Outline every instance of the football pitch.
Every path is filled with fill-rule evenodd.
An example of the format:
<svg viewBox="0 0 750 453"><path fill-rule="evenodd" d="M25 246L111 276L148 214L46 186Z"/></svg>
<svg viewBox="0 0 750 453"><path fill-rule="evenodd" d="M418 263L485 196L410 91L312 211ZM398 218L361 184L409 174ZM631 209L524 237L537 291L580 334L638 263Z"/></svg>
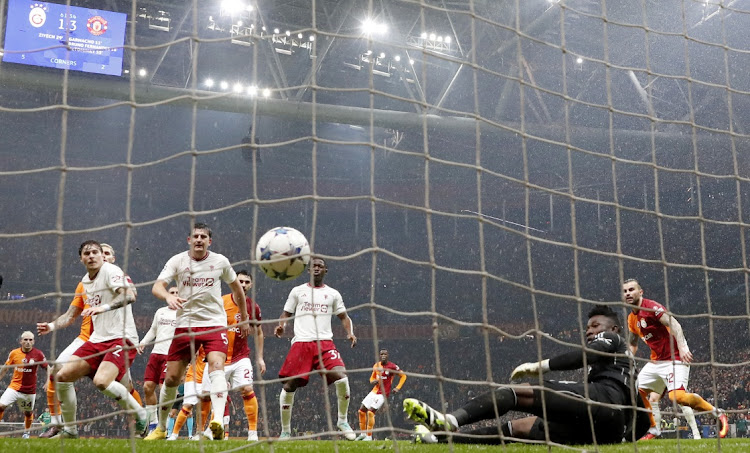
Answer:
<svg viewBox="0 0 750 453"><path fill-rule="evenodd" d="M111 453L132 451L143 452L206 452L241 451L291 453L304 452L326 452L359 453L385 451L416 453L460 452L493 452L504 451L512 453L539 453L548 451L561 452L590 452L599 451L605 453L646 452L660 453L675 452L684 452L691 453L720 451L730 453L750 452L750 439L725 439L720 442L716 439L690 440L658 440L628 444L601 447L585 446L579 448L535 446L519 444L511 444L504 446L460 445L419 445L406 441L393 442L389 441L357 442L335 441L317 441L319 440L251 443L239 440L216 442L165 441L145 442L139 439L134 441L119 439L78 439L74 440L22 439L0 439L0 452L28 452L41 453L45 452L96 453L102 452Z"/></svg>

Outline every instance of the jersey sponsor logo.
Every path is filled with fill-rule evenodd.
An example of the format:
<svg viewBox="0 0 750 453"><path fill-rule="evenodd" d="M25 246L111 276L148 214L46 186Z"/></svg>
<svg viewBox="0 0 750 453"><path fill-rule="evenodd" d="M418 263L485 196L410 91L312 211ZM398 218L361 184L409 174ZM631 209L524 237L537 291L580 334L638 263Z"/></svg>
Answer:
<svg viewBox="0 0 750 453"><path fill-rule="evenodd" d="M592 342L592 343L597 342L602 342L609 346L612 344L612 339L604 337L605 332L601 332L597 334Z"/></svg>
<svg viewBox="0 0 750 453"><path fill-rule="evenodd" d="M328 305L325 304L313 303L306 301L301 305L301 311L305 312L326 313L328 312Z"/></svg>
<svg viewBox="0 0 750 453"><path fill-rule="evenodd" d="M643 339L644 341L648 341L648 340L652 339L653 335L653 333L649 333L645 335L644 335Z"/></svg>
<svg viewBox="0 0 750 453"><path fill-rule="evenodd" d="M186 287L191 287L189 286L198 287L210 287L214 286L215 280L213 277L189 277L182 281L182 285Z"/></svg>
<svg viewBox="0 0 750 453"><path fill-rule="evenodd" d="M176 327L176 320L160 319L158 324L161 326L167 326Z"/></svg>

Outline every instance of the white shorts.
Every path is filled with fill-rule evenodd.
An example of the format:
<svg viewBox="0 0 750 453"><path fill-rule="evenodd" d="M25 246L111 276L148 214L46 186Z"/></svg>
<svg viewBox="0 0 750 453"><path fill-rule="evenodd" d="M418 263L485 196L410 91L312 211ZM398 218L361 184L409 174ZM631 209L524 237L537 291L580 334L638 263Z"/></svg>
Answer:
<svg viewBox="0 0 750 453"><path fill-rule="evenodd" d="M687 390L689 377L689 366L682 362L661 361L659 362L649 362L643 367L638 376L638 381L637 385L639 389L648 389L654 392L661 394L665 391L671 391L679 389Z"/></svg>
<svg viewBox="0 0 750 453"><path fill-rule="evenodd" d="M7 407L11 406L13 403L17 403L22 412L33 412L35 403L36 394L29 394L21 393L8 387L0 398L0 405Z"/></svg>
<svg viewBox="0 0 750 453"><path fill-rule="evenodd" d="M362 404L365 408L375 411L381 408L385 401L385 398L383 394L378 394L371 392L363 399Z"/></svg>
<svg viewBox="0 0 750 453"><path fill-rule="evenodd" d="M60 368L67 362L69 361L72 355L86 342L78 337L73 340L73 341L70 345L65 348L57 357L56 366Z"/></svg>
<svg viewBox="0 0 750 453"><path fill-rule="evenodd" d="M194 406L198 404L198 395L196 389L196 383L193 381L185 381L184 384L184 393L183 405L190 405Z"/></svg>
<svg viewBox="0 0 750 453"><path fill-rule="evenodd" d="M230 416L228 415L223 417L223 424L226 426L230 424Z"/></svg>
<svg viewBox="0 0 750 453"><path fill-rule="evenodd" d="M252 364L249 358L244 358L230 365L225 365L225 373L229 386L229 390L239 388L253 384L253 369Z"/></svg>

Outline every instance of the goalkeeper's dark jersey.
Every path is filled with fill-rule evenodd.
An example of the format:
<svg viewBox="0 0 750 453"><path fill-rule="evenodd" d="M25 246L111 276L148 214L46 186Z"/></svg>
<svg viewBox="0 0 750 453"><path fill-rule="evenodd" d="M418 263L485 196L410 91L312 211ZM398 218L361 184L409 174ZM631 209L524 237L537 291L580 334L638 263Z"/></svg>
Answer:
<svg viewBox="0 0 750 453"><path fill-rule="evenodd" d="M624 338L613 332L602 332L586 345L586 363L589 368L587 381L590 383L597 382L607 379L616 381L627 388L631 389L631 384L635 380L630 376L634 369L631 356ZM582 368L584 364L583 359L584 355L579 351L573 351L550 359L549 365L551 370L570 370Z"/></svg>

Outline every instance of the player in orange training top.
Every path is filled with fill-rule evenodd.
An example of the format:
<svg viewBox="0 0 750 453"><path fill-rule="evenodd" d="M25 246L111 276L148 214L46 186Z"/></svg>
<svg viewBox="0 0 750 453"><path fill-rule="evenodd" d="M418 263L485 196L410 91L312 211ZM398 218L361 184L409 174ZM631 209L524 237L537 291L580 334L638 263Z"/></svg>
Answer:
<svg viewBox="0 0 750 453"><path fill-rule="evenodd" d="M363 400L358 412L361 434L355 439L359 441L372 441L372 435L375 422L375 413L379 410L390 395L391 391L398 393L403 386L407 377L396 364L388 360L389 354L387 349L381 349L379 353L381 359L373 365L373 371L370 378L370 382L375 384L370 392ZM391 386L395 375L401 376L395 388Z"/></svg>
<svg viewBox="0 0 750 453"><path fill-rule="evenodd" d="M28 439L31 425L33 420L37 381L37 368L41 366L51 372L46 363L46 358L41 350L34 348L35 338L33 333L29 331L24 331L21 336L20 341L21 347L11 351L5 364L9 367L0 369L0 381L4 377L8 370L13 369L13 376L10 384L0 398L0 420L2 420L5 409L16 402L24 415L24 431L23 438Z"/></svg>

